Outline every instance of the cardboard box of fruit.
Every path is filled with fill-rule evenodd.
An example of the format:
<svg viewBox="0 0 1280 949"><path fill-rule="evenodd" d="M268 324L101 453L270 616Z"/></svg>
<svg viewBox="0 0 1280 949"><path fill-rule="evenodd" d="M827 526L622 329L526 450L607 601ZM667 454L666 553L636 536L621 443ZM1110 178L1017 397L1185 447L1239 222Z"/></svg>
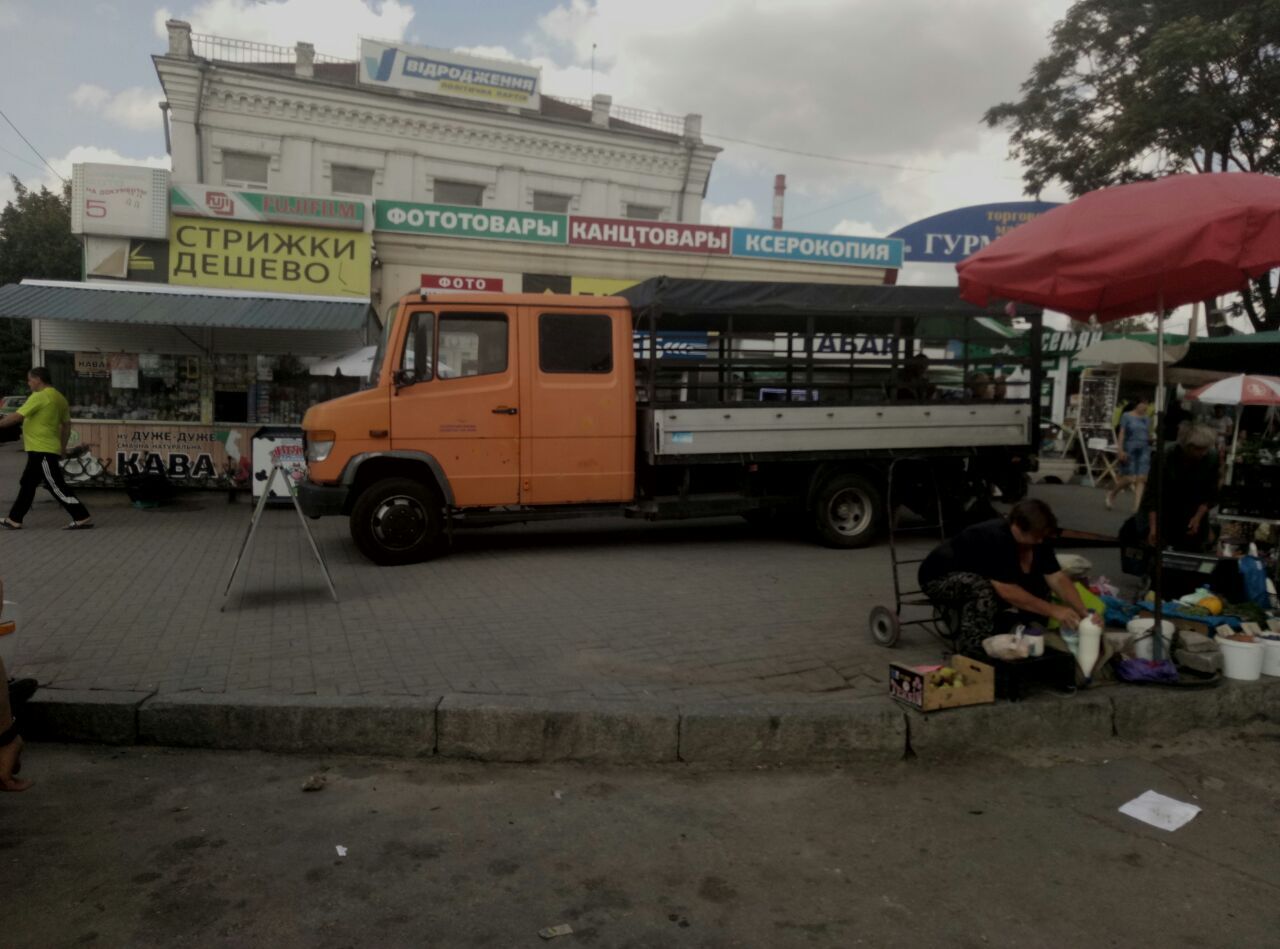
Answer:
<svg viewBox="0 0 1280 949"><path fill-rule="evenodd" d="M911 666L899 663L890 663L889 688L891 697L922 712L930 712L942 709L990 703L995 702L995 671L992 666L963 656L952 656L948 665L931 665Z"/></svg>

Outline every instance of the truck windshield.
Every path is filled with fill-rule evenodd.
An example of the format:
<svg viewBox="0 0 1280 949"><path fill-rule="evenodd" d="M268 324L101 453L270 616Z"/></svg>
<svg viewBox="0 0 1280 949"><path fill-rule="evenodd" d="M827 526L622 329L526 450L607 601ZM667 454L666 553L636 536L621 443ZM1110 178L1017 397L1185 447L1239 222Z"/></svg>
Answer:
<svg viewBox="0 0 1280 949"><path fill-rule="evenodd" d="M382 335L376 349L367 379L365 381L367 387L372 387L378 384L381 369L387 350L391 333L394 326L394 319L397 309L394 307L385 315Z"/></svg>

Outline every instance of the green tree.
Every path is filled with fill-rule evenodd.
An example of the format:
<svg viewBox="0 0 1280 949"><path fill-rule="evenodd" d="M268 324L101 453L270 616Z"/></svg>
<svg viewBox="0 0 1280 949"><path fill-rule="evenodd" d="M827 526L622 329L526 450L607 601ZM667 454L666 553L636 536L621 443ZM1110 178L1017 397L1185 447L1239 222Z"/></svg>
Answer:
<svg viewBox="0 0 1280 949"><path fill-rule="evenodd" d="M1250 171L1280 175L1280 0L1077 0L1051 31L1049 54L1037 62L1021 88L1021 99L993 106L983 116L988 125L1009 127L1011 156L1024 161L1026 192L1037 196L1050 182L1059 182L1074 196L1108 185L1184 172ZM1280 302L1267 279L1256 282L1242 295L1245 308L1256 330L1280 328Z"/></svg>
<svg viewBox="0 0 1280 949"><path fill-rule="evenodd" d="M15 283L25 278L77 280L81 277L81 241L70 232L70 185L65 186L61 193L54 193L43 187L36 191L29 189L16 177L11 177L15 197L0 213L0 285ZM30 321L0 318L0 395L23 392L26 370L29 366L31 347Z"/></svg>

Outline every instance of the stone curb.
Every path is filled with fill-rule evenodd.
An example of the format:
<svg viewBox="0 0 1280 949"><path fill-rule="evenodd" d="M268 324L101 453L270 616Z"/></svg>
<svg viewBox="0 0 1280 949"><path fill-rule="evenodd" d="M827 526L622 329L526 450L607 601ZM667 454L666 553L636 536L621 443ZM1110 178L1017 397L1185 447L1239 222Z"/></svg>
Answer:
<svg viewBox="0 0 1280 949"><path fill-rule="evenodd" d="M687 763L736 766L898 761L909 754L926 761L1022 749L1101 744L1113 738L1134 741L1164 739L1197 728L1237 726L1260 720L1280 721L1280 680L1228 683L1206 689L1106 688L1069 696L1047 693L1023 701L920 714L884 697L839 704L672 703L477 695L352 697L282 696L253 693L176 693L157 695L148 692L40 690L23 713L24 733L36 741L66 741L408 757L434 756L509 762L576 762L622 764Z"/></svg>

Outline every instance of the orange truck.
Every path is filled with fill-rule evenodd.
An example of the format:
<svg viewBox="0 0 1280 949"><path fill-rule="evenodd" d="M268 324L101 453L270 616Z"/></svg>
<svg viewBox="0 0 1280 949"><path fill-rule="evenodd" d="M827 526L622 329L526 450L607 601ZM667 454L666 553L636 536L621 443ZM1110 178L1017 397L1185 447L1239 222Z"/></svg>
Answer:
<svg viewBox="0 0 1280 949"><path fill-rule="evenodd" d="M904 455L929 461L894 490L896 502L929 513L939 495L946 511L981 509L994 491L1019 497L1032 457L1040 402L1017 394L1039 392L1039 312L1026 311L1033 324L1026 354L1001 355L1001 370L1025 382L1000 394L973 335L991 314L961 302L951 289L725 282L655 278L614 297L429 292L407 295L389 312L365 389L309 408L303 422L309 476L299 487L299 501L308 516L345 515L359 550L378 564L405 564L444 553L454 529L609 514L655 520L740 515L752 520L799 522L830 547L862 547L874 541L886 524L889 464Z"/></svg>

